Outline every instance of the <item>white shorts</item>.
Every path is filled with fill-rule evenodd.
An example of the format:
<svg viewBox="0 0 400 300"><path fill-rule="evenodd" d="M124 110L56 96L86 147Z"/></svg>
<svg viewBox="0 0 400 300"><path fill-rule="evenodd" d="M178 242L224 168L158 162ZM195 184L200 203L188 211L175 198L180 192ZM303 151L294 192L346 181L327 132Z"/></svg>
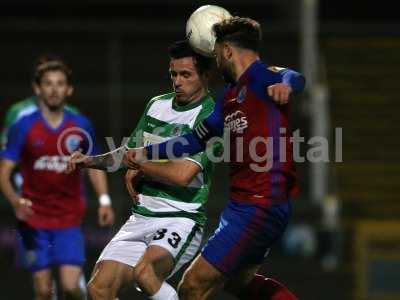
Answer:
<svg viewBox="0 0 400 300"><path fill-rule="evenodd" d="M203 233L203 229L192 220L188 218L174 217L147 217L137 214L133 214L103 250L98 261L111 260L123 263L134 267L145 252L147 248L152 245L157 245L169 251L175 261L175 266L170 275L171 276L181 268L185 264L192 260L199 250Z"/></svg>

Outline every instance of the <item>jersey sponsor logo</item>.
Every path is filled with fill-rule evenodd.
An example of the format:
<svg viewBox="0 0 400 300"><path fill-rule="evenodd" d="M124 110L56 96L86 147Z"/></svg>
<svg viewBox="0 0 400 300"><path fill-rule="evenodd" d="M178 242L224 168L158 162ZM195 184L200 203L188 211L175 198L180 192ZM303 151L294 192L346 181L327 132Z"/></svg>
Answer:
<svg viewBox="0 0 400 300"><path fill-rule="evenodd" d="M246 115L242 112L242 111L238 110L237 111L233 113L226 116L224 122L224 126L231 131L237 133L241 133L248 127L248 123Z"/></svg>
<svg viewBox="0 0 400 300"><path fill-rule="evenodd" d="M61 173L66 169L67 163L69 159L69 156L49 156L45 155L47 156L42 156L35 161L33 167L34 171L52 171L57 173Z"/></svg>

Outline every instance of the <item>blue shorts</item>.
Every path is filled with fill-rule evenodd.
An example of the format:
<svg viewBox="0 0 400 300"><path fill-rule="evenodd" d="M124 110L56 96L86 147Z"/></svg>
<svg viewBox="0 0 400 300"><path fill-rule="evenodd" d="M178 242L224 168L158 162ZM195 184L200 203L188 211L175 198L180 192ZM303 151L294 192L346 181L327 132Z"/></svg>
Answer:
<svg viewBox="0 0 400 300"><path fill-rule="evenodd" d="M85 261L84 242L84 238L80 227L71 227L63 229L36 229L26 225L27 224L20 224L18 231L18 261L20 265L31 272L35 272L40 270L47 269L53 266L66 265L70 265L83 266Z"/></svg>
<svg viewBox="0 0 400 300"><path fill-rule="evenodd" d="M261 264L268 253L269 249L274 242L281 237L287 226L291 211L291 206L290 201L280 204L273 205L269 207L262 207L257 205L237 203L230 201L225 208L221 216L219 226L203 248L202 255L206 260L221 272L228 277L238 271L248 266Z"/></svg>

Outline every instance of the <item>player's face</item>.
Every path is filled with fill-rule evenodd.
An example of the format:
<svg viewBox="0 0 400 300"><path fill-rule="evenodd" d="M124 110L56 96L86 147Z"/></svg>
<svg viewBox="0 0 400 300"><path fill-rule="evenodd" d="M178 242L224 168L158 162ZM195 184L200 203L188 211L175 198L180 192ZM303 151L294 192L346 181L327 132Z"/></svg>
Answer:
<svg viewBox="0 0 400 300"><path fill-rule="evenodd" d="M170 60L170 66L169 71L171 78L174 90L176 94L176 100L181 104L187 104L202 97L206 89L205 84L205 78L199 74L195 66L195 60L191 57L183 57L185 58L173 59Z"/></svg>
<svg viewBox="0 0 400 300"><path fill-rule="evenodd" d="M36 94L40 99L50 110L55 110L59 109L64 105L65 101L68 96L72 95L73 89L71 85L68 82L66 75L61 71L49 71L44 73L40 82L40 84L35 84L34 89Z"/></svg>
<svg viewBox="0 0 400 300"><path fill-rule="evenodd" d="M215 43L214 52L214 54L218 68L222 74L225 81L229 83L234 81L233 66L233 64L231 60L232 58L232 51L230 47L227 43Z"/></svg>

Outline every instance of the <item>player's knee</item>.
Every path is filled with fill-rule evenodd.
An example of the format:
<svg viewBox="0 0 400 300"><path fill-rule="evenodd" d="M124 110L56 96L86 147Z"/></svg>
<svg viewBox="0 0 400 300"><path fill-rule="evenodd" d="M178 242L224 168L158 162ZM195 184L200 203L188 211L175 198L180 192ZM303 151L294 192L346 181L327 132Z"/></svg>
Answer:
<svg viewBox="0 0 400 300"><path fill-rule="evenodd" d="M97 300L104 299L105 296L109 294L114 294L113 287L113 286L114 285L103 282L101 282L97 280L90 280L88 284L87 285L87 289L89 293L89 294L93 300Z"/></svg>
<svg viewBox="0 0 400 300"><path fill-rule="evenodd" d="M38 285L40 286L36 286L35 290L36 296L37 294L37 299L44 300L46 300L51 299L53 291L51 286L47 285Z"/></svg>
<svg viewBox="0 0 400 300"><path fill-rule="evenodd" d="M40 283L34 283L35 291L35 293L37 297L37 299L44 300L51 299L51 298L53 294L53 287L50 285L52 284Z"/></svg>
<svg viewBox="0 0 400 300"><path fill-rule="evenodd" d="M155 274L154 269L151 263L147 262L148 261L143 260L136 265L134 269L134 278L138 285L142 287L145 285L149 278L156 275Z"/></svg>

